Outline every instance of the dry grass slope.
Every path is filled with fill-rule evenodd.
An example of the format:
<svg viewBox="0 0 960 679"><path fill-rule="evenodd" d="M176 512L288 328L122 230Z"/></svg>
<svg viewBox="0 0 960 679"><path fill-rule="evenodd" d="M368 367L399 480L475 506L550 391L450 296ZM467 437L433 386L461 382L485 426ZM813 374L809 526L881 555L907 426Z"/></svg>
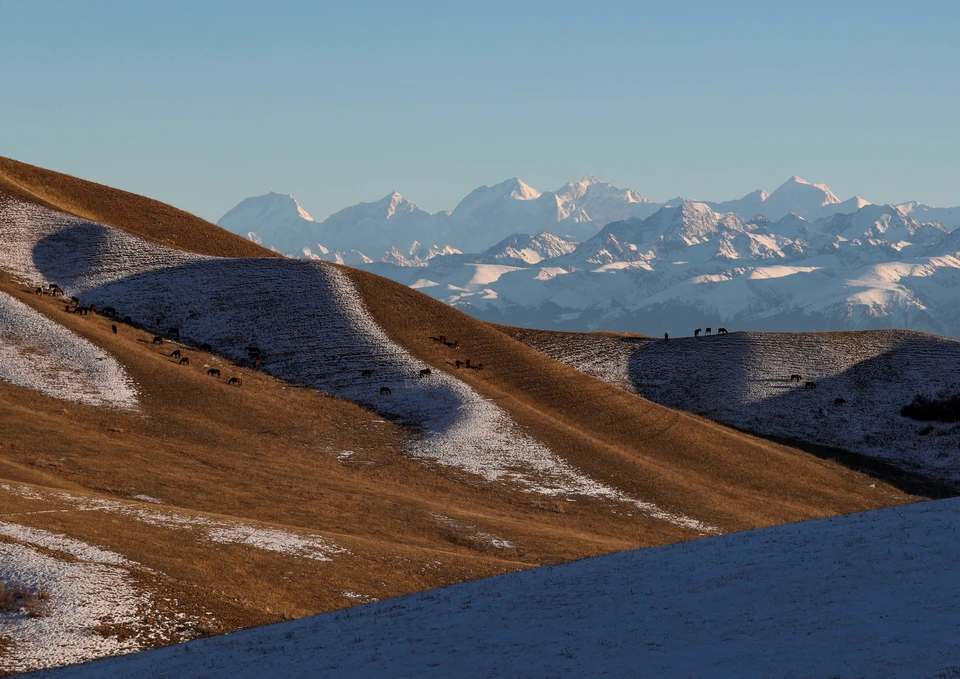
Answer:
<svg viewBox="0 0 960 679"><path fill-rule="evenodd" d="M416 433L386 419L374 410L287 383L216 355L181 347L192 359L187 367L170 358L171 344L152 345L150 334L125 325L114 335L109 318L65 313L62 301L36 296L25 286L4 278L0 288L115 356L141 390L139 410L125 412L64 402L0 381L0 504L4 521L60 533L109 549L139 564L130 572L157 601L177 601L179 608L208 620L196 633L215 633L305 615L519 569L697 537L694 531L637 513L623 503L580 497L574 502L524 492L402 454ZM378 324L401 346L432 369L447 371L508 412L518 424L582 472L633 497L731 531L900 504L915 498L836 464L647 401L556 362L498 330L411 289L367 273L344 268ZM241 257L274 255L206 222L148 199L0 158L0 192L121 228L147 239L202 254ZM240 542L210 542L197 527L239 521L250 533L319 535L342 549L324 562ZM462 341L458 352L430 338L441 334ZM454 368L457 358L485 364L483 371ZM187 528L174 528L174 519L147 521L158 512L174 516ZM227 387L227 376L242 376L243 388ZM222 370L222 380L207 376L209 368ZM108 500L111 508L82 509Z"/></svg>
<svg viewBox="0 0 960 679"><path fill-rule="evenodd" d="M155 200L0 156L0 191L21 199L129 231L147 240L194 253L228 257L270 257L279 255L186 212Z"/></svg>

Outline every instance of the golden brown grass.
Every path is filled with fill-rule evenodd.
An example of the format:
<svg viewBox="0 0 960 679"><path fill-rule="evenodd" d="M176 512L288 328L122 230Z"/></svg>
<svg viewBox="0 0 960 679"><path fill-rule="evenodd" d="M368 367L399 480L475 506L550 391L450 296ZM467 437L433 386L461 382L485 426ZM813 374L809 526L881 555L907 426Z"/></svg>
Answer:
<svg viewBox="0 0 960 679"><path fill-rule="evenodd" d="M358 405L290 385L209 354L184 349L192 364L184 367L169 358L170 345L152 346L149 335L126 326L113 336L108 319L63 313L64 305L3 279L0 288L115 355L142 389L140 410L125 412L67 403L0 382L0 480L87 496L125 498L144 493L187 515L242 520L269 527L318 532L350 551L327 563L199 540L193 533L149 525L118 514L78 511L53 496L40 500L0 491L7 521L53 530L117 551L150 569L137 572L146 587L215 614L221 631L353 605L345 591L383 598L518 569L697 537L692 531L641 515L628 516L629 507L599 500L547 498L467 476L455 470L410 459L402 453L411 432ZM581 471L634 497L732 531L910 502L914 498L836 464L654 404L563 366L494 328L401 285L364 272L346 269L378 323L400 344L430 367L450 372L508 411L518 423ZM192 252L226 256L271 256L269 252L194 217L148 199L12 161L0 159L0 190ZM517 549L497 549L475 535L485 532L513 542ZM441 334L462 340L458 354L429 338ZM486 364L483 371L453 369L456 357ZM227 387L227 378L242 376L243 388ZM208 366L221 369L221 380L206 376Z"/></svg>

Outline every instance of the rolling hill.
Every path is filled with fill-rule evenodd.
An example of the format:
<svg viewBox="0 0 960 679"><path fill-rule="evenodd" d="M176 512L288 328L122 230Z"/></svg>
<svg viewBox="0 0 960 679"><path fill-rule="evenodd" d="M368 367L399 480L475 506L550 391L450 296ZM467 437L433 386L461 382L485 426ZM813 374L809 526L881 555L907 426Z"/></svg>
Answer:
<svg viewBox="0 0 960 679"><path fill-rule="evenodd" d="M846 467L653 403L567 366L492 327L398 283L334 264L284 259L212 225L153 201L10 161L0 163L0 315L0 424L5 432L0 455L0 580L20 593L19 604L5 613L0 671L17 672L161 645L550 563L909 502L913 496ZM82 610L94 582L116 605ZM53 283L64 289L64 298L35 292ZM47 615L29 614L29 599Z"/></svg>

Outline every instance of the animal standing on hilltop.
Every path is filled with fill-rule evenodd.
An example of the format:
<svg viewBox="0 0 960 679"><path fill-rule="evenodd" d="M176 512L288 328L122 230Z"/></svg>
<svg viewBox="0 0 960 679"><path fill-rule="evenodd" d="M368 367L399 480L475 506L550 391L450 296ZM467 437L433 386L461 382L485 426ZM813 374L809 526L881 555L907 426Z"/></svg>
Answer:
<svg viewBox="0 0 960 679"><path fill-rule="evenodd" d="M728 334L728 332L726 328L718 328L716 335L724 335Z"/></svg>
<svg viewBox="0 0 960 679"><path fill-rule="evenodd" d="M701 328L697 328L694 332L694 336L698 338L702 331L702 329Z"/></svg>

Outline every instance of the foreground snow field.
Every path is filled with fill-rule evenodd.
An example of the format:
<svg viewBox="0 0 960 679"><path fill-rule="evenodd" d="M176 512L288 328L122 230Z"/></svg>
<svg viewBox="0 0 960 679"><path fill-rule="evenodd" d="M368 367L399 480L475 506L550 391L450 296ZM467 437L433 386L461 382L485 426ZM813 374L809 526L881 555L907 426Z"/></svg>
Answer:
<svg viewBox="0 0 960 679"><path fill-rule="evenodd" d="M753 676L800 677L955 677L960 670L960 570L960 499L951 499L752 531L602 557L487 579L333 613L41 674L46 677L291 677L295 676L488 677L618 676L695 677Z"/></svg>

